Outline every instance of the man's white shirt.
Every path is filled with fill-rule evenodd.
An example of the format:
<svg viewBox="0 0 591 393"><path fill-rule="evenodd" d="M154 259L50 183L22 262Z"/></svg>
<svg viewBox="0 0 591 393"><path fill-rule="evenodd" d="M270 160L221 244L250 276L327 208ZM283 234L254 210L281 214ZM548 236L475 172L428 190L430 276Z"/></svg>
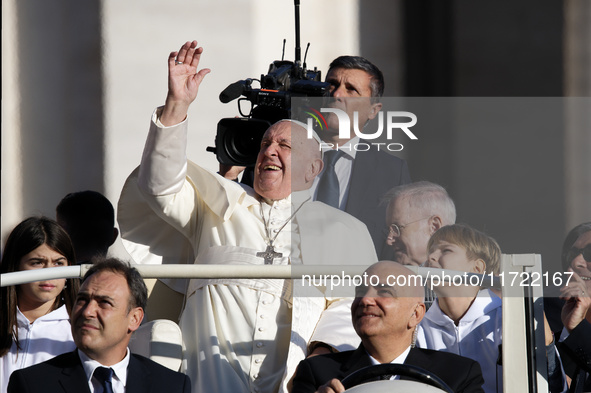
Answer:
<svg viewBox="0 0 591 393"><path fill-rule="evenodd" d="M125 388L127 380L127 373L130 357L130 352L127 347L126 357L118 363L110 366L106 366L88 357L85 353L78 349L77 351L81 361L83 368L85 372L91 393L103 393L104 391L102 384L95 378L93 376L95 369L99 367L105 367L113 369L112 385L114 393L125 393Z"/></svg>
<svg viewBox="0 0 591 393"><path fill-rule="evenodd" d="M400 354L400 355L390 362L390 364L404 364L408 355L410 351L411 347L409 345L405 351ZM377 365L381 364L379 361L374 358L368 353L368 355L372 364L373 365ZM389 379L391 380L395 380L400 379L400 375L391 375L393 376Z"/></svg>

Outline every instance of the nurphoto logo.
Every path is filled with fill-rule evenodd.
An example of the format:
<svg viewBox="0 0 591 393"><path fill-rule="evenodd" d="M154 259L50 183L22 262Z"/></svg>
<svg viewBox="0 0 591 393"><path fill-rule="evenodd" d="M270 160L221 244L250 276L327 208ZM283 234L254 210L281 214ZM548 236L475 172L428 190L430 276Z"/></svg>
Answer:
<svg viewBox="0 0 591 393"><path fill-rule="evenodd" d="M417 117L414 113L405 111L396 111L378 112L377 118L378 122L378 130L372 133L365 133L359 129L359 113L355 111L353 115L353 127L351 127L351 121L347 113L343 110L335 108L321 108L320 111L310 108L304 112L310 116L307 120L307 134L308 138L313 138L314 126L314 121L321 130L329 127L322 113L332 113L336 115L338 120L339 134L339 138L347 141L352 138L351 131L362 140L373 140L379 138L384 133L384 117L386 117L386 137L389 142L394 138L394 130L401 130L406 136L412 140L418 140L417 136L409 129L417 123ZM390 151L401 151L404 146L400 143L365 143L361 142L347 148L361 151L365 151L370 149L372 144L379 150L381 145ZM323 142L320 147L326 147L339 149L343 149L347 147Z"/></svg>

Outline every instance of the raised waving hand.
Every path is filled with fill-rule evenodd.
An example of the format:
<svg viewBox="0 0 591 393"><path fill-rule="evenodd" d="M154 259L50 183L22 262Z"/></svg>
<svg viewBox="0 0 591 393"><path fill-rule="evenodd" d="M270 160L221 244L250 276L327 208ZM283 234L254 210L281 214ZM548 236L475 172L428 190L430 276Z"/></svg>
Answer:
<svg viewBox="0 0 591 393"><path fill-rule="evenodd" d="M197 47L197 41L188 41L177 51L171 52L168 58L168 92L165 104L160 120L164 126L171 126L182 122L186 117L189 106L195 99L197 95L199 87L205 76L211 71L207 68L197 71L203 49L202 47Z"/></svg>

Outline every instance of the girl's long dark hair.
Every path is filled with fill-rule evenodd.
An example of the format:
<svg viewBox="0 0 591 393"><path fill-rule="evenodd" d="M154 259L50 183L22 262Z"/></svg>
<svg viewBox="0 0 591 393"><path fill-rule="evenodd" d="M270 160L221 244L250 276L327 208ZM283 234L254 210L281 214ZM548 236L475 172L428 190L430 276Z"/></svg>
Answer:
<svg viewBox="0 0 591 393"><path fill-rule="evenodd" d="M0 266L0 273L6 273L18 271L22 257L44 244L65 257L69 265L76 264L74 249L67 233L55 221L45 217L30 217L18 224L9 235L4 250ZM17 323L17 307L18 303L16 286L0 287L0 302L2 309L0 316L0 356L4 356L10 349L13 341L19 346ZM79 287L79 279L66 279L66 285L62 291L56 298L53 306L54 310L65 304L70 315Z"/></svg>

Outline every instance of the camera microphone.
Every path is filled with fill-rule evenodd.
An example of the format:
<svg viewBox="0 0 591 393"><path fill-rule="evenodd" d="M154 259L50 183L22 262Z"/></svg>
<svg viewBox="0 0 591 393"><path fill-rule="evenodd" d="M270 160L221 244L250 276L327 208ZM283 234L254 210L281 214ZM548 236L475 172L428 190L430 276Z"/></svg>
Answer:
<svg viewBox="0 0 591 393"><path fill-rule="evenodd" d="M247 79L245 80L241 80L231 84L227 87L220 93L219 98L222 103L227 103L241 96L252 83L252 79Z"/></svg>

